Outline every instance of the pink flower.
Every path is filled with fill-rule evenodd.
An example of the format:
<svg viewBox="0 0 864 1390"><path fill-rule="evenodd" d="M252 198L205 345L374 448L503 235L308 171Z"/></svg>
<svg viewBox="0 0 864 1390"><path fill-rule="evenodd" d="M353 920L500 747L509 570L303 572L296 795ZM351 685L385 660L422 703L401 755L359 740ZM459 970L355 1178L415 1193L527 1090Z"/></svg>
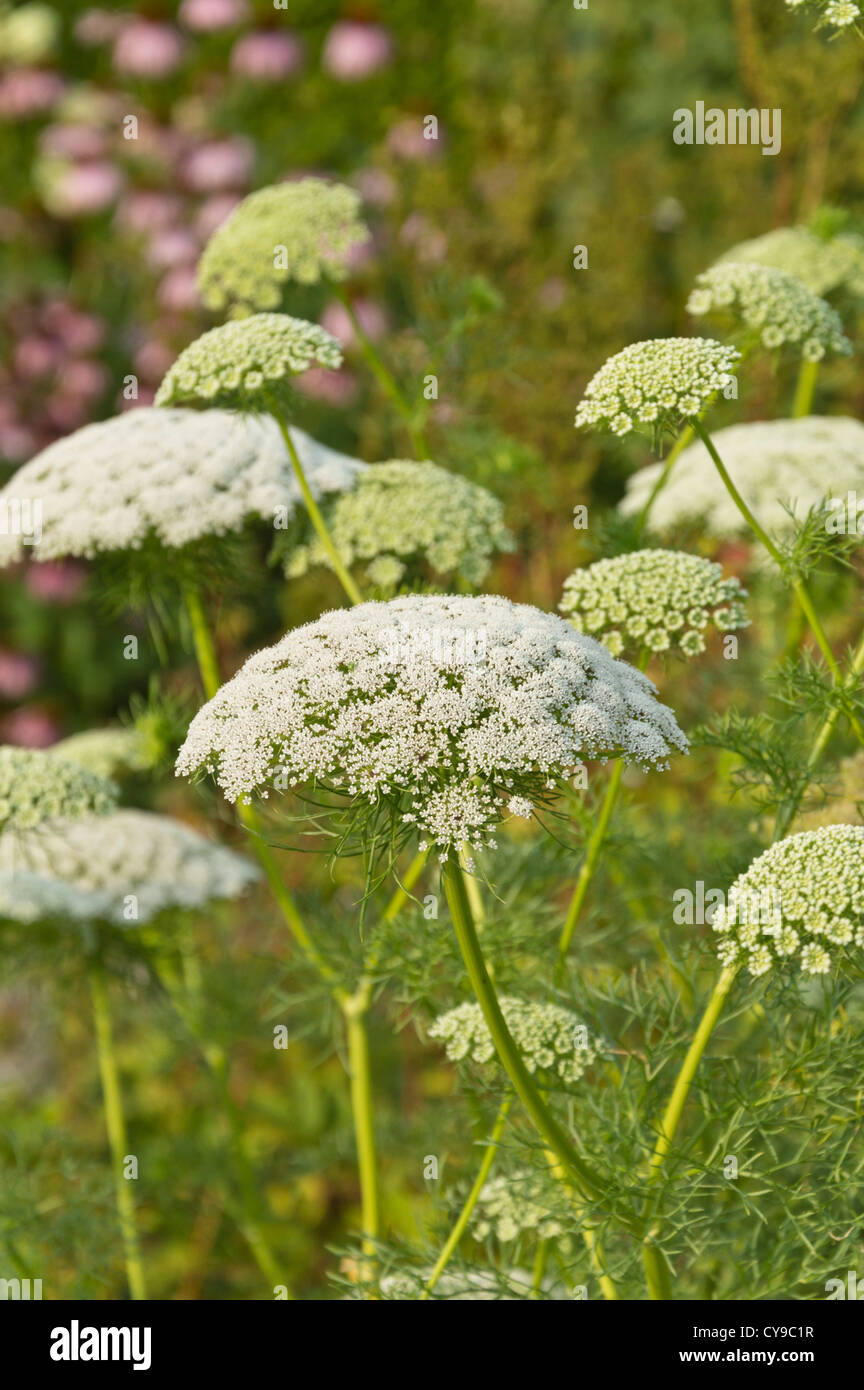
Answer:
<svg viewBox="0 0 864 1390"><path fill-rule="evenodd" d="M351 403L357 392L357 384L355 376L343 368L336 372L322 368L311 368L296 378L296 384L299 390L314 399L326 402L335 406L345 406Z"/></svg>
<svg viewBox="0 0 864 1390"><path fill-rule="evenodd" d="M440 128L436 139L426 137L426 126L420 117L401 119L388 133L387 144L390 151L397 157L407 159L424 159L432 157L439 153L442 146L442 138Z"/></svg>
<svg viewBox="0 0 864 1390"><path fill-rule="evenodd" d="M343 21L334 25L327 37L322 54L322 64L326 71L339 80L348 82L362 80L384 67L390 62L393 54L393 43L389 32L380 25Z"/></svg>
<svg viewBox="0 0 864 1390"><path fill-rule="evenodd" d="M189 186L197 192L214 192L245 185L248 181L254 164L254 147L250 141L242 137L234 137L205 144L192 151L185 162L184 175Z"/></svg>
<svg viewBox="0 0 864 1390"><path fill-rule="evenodd" d="M45 305L42 317L46 328L58 336L68 351L74 354L84 354L92 352L101 346L105 335L105 326L103 320L96 315L84 312L74 308L63 300L54 300Z"/></svg>
<svg viewBox="0 0 864 1390"><path fill-rule="evenodd" d="M85 11L77 20L74 27L75 38L84 46L95 46L109 41L117 36L128 17L121 13L112 13L106 10L95 8Z"/></svg>
<svg viewBox="0 0 864 1390"><path fill-rule="evenodd" d="M260 81L278 81L297 71L302 64L303 52L300 42L292 35L273 31L263 31L249 34L239 39L231 52L231 69L238 75Z"/></svg>
<svg viewBox="0 0 864 1390"><path fill-rule="evenodd" d="M198 243L189 231L180 227L160 229L151 240L148 249L148 263L157 268L167 268L195 262L198 256Z"/></svg>
<svg viewBox="0 0 864 1390"><path fill-rule="evenodd" d="M184 44L182 37L173 26L136 17L123 27L114 45L113 62L116 70L125 76L156 79L166 77L176 70L183 56Z"/></svg>
<svg viewBox="0 0 864 1390"><path fill-rule="evenodd" d="M158 286L157 295L160 306L169 311L180 312L200 308L200 301L196 281L196 272L193 265L175 267L167 273Z"/></svg>
<svg viewBox="0 0 864 1390"><path fill-rule="evenodd" d="M148 340L139 347L134 357L133 362L135 372L146 379L159 382L172 364L177 354L164 343L154 340Z"/></svg>
<svg viewBox="0 0 864 1390"><path fill-rule="evenodd" d="M64 366L60 375L62 392L75 399L81 398L89 402L102 395L107 386L108 379L107 370L103 364L86 358L68 361Z"/></svg>
<svg viewBox="0 0 864 1390"><path fill-rule="evenodd" d="M19 747L44 748L57 741L60 735L60 727L47 713L35 706L20 707L9 714L2 722L2 732L4 740Z"/></svg>
<svg viewBox="0 0 864 1390"><path fill-rule="evenodd" d="M364 201L376 206L387 206L395 199L397 189L395 180L388 172L378 169L370 168L359 172L353 180Z"/></svg>
<svg viewBox="0 0 864 1390"><path fill-rule="evenodd" d="M15 702L31 692L36 683L38 672L38 665L35 660L22 653L7 649L0 649L0 697Z"/></svg>
<svg viewBox="0 0 864 1390"><path fill-rule="evenodd" d="M234 26L246 19L249 12L247 0L183 0L179 12L179 19L189 29L199 32L213 32Z"/></svg>
<svg viewBox="0 0 864 1390"><path fill-rule="evenodd" d="M54 340L37 334L32 334L20 340L14 349L14 363L17 371L23 378L36 379L49 375L57 366L63 357L62 347Z"/></svg>
<svg viewBox="0 0 864 1390"><path fill-rule="evenodd" d="M95 161L87 163L73 164L57 171L45 195L45 201L49 211L56 216L73 218L102 212L116 200L122 187L122 177L115 165L103 161Z"/></svg>
<svg viewBox="0 0 864 1390"><path fill-rule="evenodd" d="M164 192L147 190L135 190L125 196L118 206L117 213L118 223L126 230L134 232L146 232L166 227L179 216L181 209L181 201L176 195Z"/></svg>
<svg viewBox="0 0 864 1390"><path fill-rule="evenodd" d="M441 262L447 254L448 243L446 235L439 229L422 213L417 212L410 215L400 229L399 237L402 242L414 247L418 261L432 264Z"/></svg>
<svg viewBox="0 0 864 1390"><path fill-rule="evenodd" d="M45 602L66 604L74 601L83 585L86 575L86 568L82 563L71 560L33 562L26 568L25 584L28 591L32 596Z"/></svg>
<svg viewBox="0 0 864 1390"><path fill-rule="evenodd" d="M33 115L48 110L58 101L64 90L64 83L58 75L52 72L21 68L9 70L0 79L0 116L12 119Z"/></svg>
<svg viewBox="0 0 864 1390"><path fill-rule="evenodd" d="M0 423L0 456L11 462L23 461L31 457L37 447L37 440L35 435L29 428L19 421L11 421L7 423Z"/></svg>
<svg viewBox="0 0 864 1390"><path fill-rule="evenodd" d="M325 309L321 317L321 326L347 348L355 344L356 337L354 327L344 306L338 301L332 301ZM357 299L352 306L362 329L368 338L374 341L382 337L387 329L386 315L380 305L373 301L364 299Z"/></svg>
<svg viewBox="0 0 864 1390"><path fill-rule="evenodd" d="M80 124L56 124L47 126L41 133L40 144L43 153L50 156L76 160L88 160L101 158L106 153L107 143L105 133L96 127Z"/></svg>
<svg viewBox="0 0 864 1390"><path fill-rule="evenodd" d="M207 240L218 227L222 224L241 201L239 195L228 193L220 193L208 197L202 204L195 218L195 229L197 233L203 240Z"/></svg>

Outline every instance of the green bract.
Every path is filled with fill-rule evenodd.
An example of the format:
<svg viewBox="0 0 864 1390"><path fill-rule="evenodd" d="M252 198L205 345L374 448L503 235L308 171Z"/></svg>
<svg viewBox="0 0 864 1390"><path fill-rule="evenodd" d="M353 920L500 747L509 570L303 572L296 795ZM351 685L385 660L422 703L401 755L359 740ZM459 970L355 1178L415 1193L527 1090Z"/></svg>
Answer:
<svg viewBox="0 0 864 1390"><path fill-rule="evenodd" d="M368 240L370 233L360 215L360 197L346 185L332 185L313 177L264 188L248 196L213 234L203 252L198 269L198 285L205 306L218 312L227 308L232 317L241 317L258 311L277 309L281 302L283 287L290 280L306 286L326 279L339 281L347 278L350 250Z"/></svg>
<svg viewBox="0 0 864 1390"><path fill-rule="evenodd" d="M677 432L683 422L695 418L710 400L732 382L732 373L741 353L709 338L656 339L632 344L610 358L589 382L576 414L576 426L602 426L622 436L636 429L658 438L666 430Z"/></svg>
<svg viewBox="0 0 864 1390"><path fill-rule="evenodd" d="M411 566L420 563L437 575L459 578L471 585L483 582L495 551L512 551L514 539L504 523L501 503L485 489L430 462L395 460L371 465L358 476L354 492L331 500L322 507L328 530L345 565L365 564L367 579L383 591L394 590ZM285 565L288 576L302 575L313 565L332 564L318 537L312 536L307 543L292 550Z"/></svg>
<svg viewBox="0 0 864 1390"><path fill-rule="evenodd" d="M117 798L117 787L105 778L45 751L4 746L0 750L0 828L29 829L50 820L72 820L91 813L104 814L112 810Z"/></svg>
<svg viewBox="0 0 864 1390"><path fill-rule="evenodd" d="M638 551L611 559L605 559L575 571L566 579L560 609L576 628L597 637L616 657L623 651L638 652L642 647L657 653L675 648L686 657L693 657L705 649L703 631L710 623L723 632L748 626L744 603L748 595L735 577L724 578L721 566L705 559L672 550L654 549Z"/></svg>
<svg viewBox="0 0 864 1390"><path fill-rule="evenodd" d="M796 961L805 974L826 974L832 967L837 952L864 945L864 826L838 825L799 833L778 842L755 860L730 888L725 905L718 907L711 924L720 937L718 955L725 966L745 965L751 975L762 975L779 963Z"/></svg>
<svg viewBox="0 0 864 1390"><path fill-rule="evenodd" d="M291 379L315 364L335 370L342 364L340 344L320 326L284 314L262 313L209 330L186 348L168 371L155 396L156 406L185 405L200 407L221 406L238 410L264 411L285 409L292 401Z"/></svg>
<svg viewBox="0 0 864 1390"><path fill-rule="evenodd" d="M756 263L723 261L700 275L688 300L687 310L695 316L723 313L729 317L744 340L754 338L767 350L790 348L800 352L805 360L817 362L828 354L849 355L853 348L843 332L841 320L834 309L793 275L775 267Z"/></svg>

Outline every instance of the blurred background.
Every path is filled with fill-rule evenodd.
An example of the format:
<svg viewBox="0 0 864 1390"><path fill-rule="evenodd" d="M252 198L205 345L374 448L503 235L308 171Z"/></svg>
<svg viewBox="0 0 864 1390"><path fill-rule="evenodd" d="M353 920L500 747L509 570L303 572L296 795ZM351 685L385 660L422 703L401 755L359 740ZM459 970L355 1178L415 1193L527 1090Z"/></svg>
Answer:
<svg viewBox="0 0 864 1390"><path fill-rule="evenodd" d="M574 504L607 509L620 497L628 471L649 460L644 444L575 433L572 418L586 380L613 351L636 339L693 331L683 307L695 275L737 241L835 210L848 227L863 230L862 47L853 34L834 40L776 0L595 0L578 12L565 0L286 0L189 0L95 7L81 2L0 3L0 478L59 436L136 404L146 404L177 352L210 324L195 290L195 264L206 238L249 190L306 173L343 180L361 191L373 233L348 288L362 322L403 381L436 373L440 392L428 429L434 459L483 483L502 498L520 546L491 575L487 588L553 609L564 577L594 543L570 524ZM118 1292L112 1215L106 1174L87 1159L100 1142L89 1037L58 981L23 956L0 997L0 1094L6 1218L52 1270L54 1293L91 1298ZM142 620L107 608L82 562L28 564L0 578L0 740L34 747L123 716L147 698L161 658L146 642L139 662L123 661L121 636ZM292 1278L303 1296L326 1297L323 1272L358 1215L341 1066L330 1048L299 1040L285 1060L281 1084L237 1044L240 1095L250 1106L274 1212L286 1219ZM198 1145L209 1124L206 1085L154 1002L146 1049L131 1031L122 1060L136 1081L131 1124L162 1165L164 1202L142 1219L160 1234L162 1296L249 1297L251 1274L242 1244L224 1225ZM297 297L292 311L319 320L347 345L345 368L327 378L307 373L297 423L324 442L369 460L399 457L407 445L353 347L343 309L319 287ZM217 629L225 671L283 629L341 601L334 581L318 573L288 588L261 570L261 583L223 597ZM750 146L713 150L672 143L672 112L695 104L782 108L782 154L772 159ZM234 1036L244 1038L267 990L266 952L280 951L265 898L211 925L247 956L248 999L237 1001L231 969L213 948L213 997L232 999ZM449 1067L411 1065L413 1039L382 1029L376 1056L403 1126L453 1086ZM717 421L769 417L784 405L793 383L761 359L748 374L745 399L719 408ZM416 1214L418 1141L390 1153L389 1219L409 1230ZM820 374L820 409L859 414L864 384L844 360ZM194 677L182 641L171 650L160 688L180 698ZM189 812L168 777L162 790L138 789L144 805ZM587 246L588 268L573 269L573 246ZM437 118L438 139L424 139L426 117ZM71 1182L79 1198L73 1211L63 1205Z"/></svg>

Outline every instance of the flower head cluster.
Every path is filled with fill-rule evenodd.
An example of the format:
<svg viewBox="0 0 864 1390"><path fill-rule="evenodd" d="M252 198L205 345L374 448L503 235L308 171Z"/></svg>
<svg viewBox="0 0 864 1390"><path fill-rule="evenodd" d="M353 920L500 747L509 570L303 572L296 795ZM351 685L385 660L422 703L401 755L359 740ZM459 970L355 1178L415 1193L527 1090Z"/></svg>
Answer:
<svg viewBox="0 0 864 1390"><path fill-rule="evenodd" d="M205 537L239 531L251 517L263 518L272 526L276 517L289 517L303 500L285 444L275 420L216 410L201 411L140 407L103 422L93 423L54 443L30 460L0 490L0 511L19 516L22 524L0 533L0 566L21 558L25 550L41 560L139 548L150 538L167 547L179 547ZM294 428L290 432L314 496L351 487L362 463L329 449Z"/></svg>
<svg viewBox="0 0 864 1390"><path fill-rule="evenodd" d="M478 847L488 842L506 804L516 795L531 802L585 759L617 755L645 766L666 767L670 750L688 747L671 711L657 701L654 684L558 617L499 597L411 596L329 612L317 621L288 632L276 645L255 654L194 718L176 764L180 775L209 770L230 800L320 781L369 805L388 797L399 803L403 818L444 850L463 841Z"/></svg>
<svg viewBox="0 0 864 1390"><path fill-rule="evenodd" d="M117 787L105 778L44 751L4 746L0 748L0 829L11 827L24 830L58 819L71 820L94 813L101 816L113 809L117 795Z"/></svg>
<svg viewBox="0 0 864 1390"><path fill-rule="evenodd" d="M856 296L864 296L864 238L855 233L842 231L830 237L823 237L804 227L796 226L777 229L735 246L718 262L752 262L775 267L795 276L813 293L821 297L841 288Z"/></svg>
<svg viewBox="0 0 864 1390"><path fill-rule="evenodd" d="M530 1073L542 1072L567 1084L577 1083L603 1050L602 1040L589 1035L587 1028L573 1012L557 1005L536 1003L515 997L502 996L499 1002L508 1028ZM479 1003L464 1003L438 1017L429 1027L429 1036L443 1041L448 1059L453 1062L468 1061L483 1065L497 1058L493 1040Z"/></svg>
<svg viewBox="0 0 864 1390"><path fill-rule="evenodd" d="M188 346L168 371L155 396L156 405L220 406L249 411L287 410L293 399L292 378L315 365L337 370L343 361L339 342L317 324L279 313L260 313L210 329Z"/></svg>
<svg viewBox="0 0 864 1390"><path fill-rule="evenodd" d="M476 585L486 577L494 551L513 549L513 537L504 524L502 504L485 489L430 462L395 460L369 465L358 478L356 488L329 503L324 509L328 530L345 565L365 564L368 579L382 589L393 590L402 580L410 563L421 561L436 575L455 577ZM317 537L291 551L285 571L290 577L302 574L313 565L332 563Z"/></svg>
<svg viewBox="0 0 864 1390"><path fill-rule="evenodd" d="M840 317L833 308L794 276L775 267L752 262L722 261L699 276L687 304L688 311L695 316L720 313L729 315L744 336L755 336L765 349L791 348L799 352L806 361L818 362L829 353L849 355L853 347L844 334Z"/></svg>
<svg viewBox="0 0 864 1390"><path fill-rule="evenodd" d="M657 339L632 344L610 358L589 382L577 411L576 426L605 426L619 436L640 429L658 437L664 430L677 431L683 421L696 417L713 397L731 382L734 366L741 356L737 350L710 339L697 337Z"/></svg>
<svg viewBox="0 0 864 1390"><path fill-rule="evenodd" d="M290 280L306 286L324 279L345 280L352 248L369 240L369 232L360 215L360 198L353 189L314 178L307 179L266 187L248 196L213 234L203 252L198 269L198 283L203 302L210 309L220 311L228 307L233 317L279 308L284 284Z"/></svg>
<svg viewBox="0 0 864 1390"><path fill-rule="evenodd" d="M722 632L748 626L744 603L748 595L735 577L724 578L721 566L701 557L665 549L651 549L602 560L582 569L577 569L566 579L560 609L576 629L594 635L617 657L624 649L663 652L673 648L689 658L705 650L704 629L711 623Z"/></svg>
<svg viewBox="0 0 864 1390"><path fill-rule="evenodd" d="M862 7L853 0L786 0L787 8L798 9L806 5L819 11L820 26L825 25L839 31L857 25L862 18Z"/></svg>
<svg viewBox="0 0 864 1390"><path fill-rule="evenodd" d="M822 504L827 496L845 499L849 490L864 492L864 426L855 419L840 417L808 417L733 425L714 433L713 440L734 482L761 525L769 532L791 533L795 516L801 522L811 509ZM663 490L656 497L651 514L651 526L662 534L682 524L697 523L709 535L721 539L749 532L746 524L721 479L703 442L697 440L681 453ZM633 473L620 508L625 514L638 514L646 502L663 466L654 464Z"/></svg>
<svg viewBox="0 0 864 1390"><path fill-rule="evenodd" d="M531 1232L536 1239L556 1238L564 1234L567 1228L563 1220L565 1208L559 1184L530 1169L516 1169L510 1173L496 1175L487 1182L481 1191L471 1223L472 1234L480 1241L493 1233L501 1243L513 1241L525 1232Z"/></svg>
<svg viewBox="0 0 864 1390"><path fill-rule="evenodd" d="M49 754L86 769L100 776L109 778L116 773L144 771L150 766L144 736L136 728L118 726L86 730L63 739L46 750Z"/></svg>
<svg viewBox="0 0 864 1390"><path fill-rule="evenodd" d="M0 889L6 915L23 920L60 916L74 920L102 920L121 925L142 924L168 908L198 909L215 900L238 897L259 877L257 869L244 857L210 841L179 821L144 811L122 809L104 817L88 817L23 833L6 832L0 838ZM15 910L15 887L20 887L21 910Z"/></svg>
<svg viewBox="0 0 864 1390"><path fill-rule="evenodd" d="M714 912L712 928L721 935L718 953L724 965L745 965L752 975L759 976L794 957L805 974L822 974L831 970L834 952L864 946L864 826L835 825L796 834L775 844L753 862L728 891L726 902Z"/></svg>

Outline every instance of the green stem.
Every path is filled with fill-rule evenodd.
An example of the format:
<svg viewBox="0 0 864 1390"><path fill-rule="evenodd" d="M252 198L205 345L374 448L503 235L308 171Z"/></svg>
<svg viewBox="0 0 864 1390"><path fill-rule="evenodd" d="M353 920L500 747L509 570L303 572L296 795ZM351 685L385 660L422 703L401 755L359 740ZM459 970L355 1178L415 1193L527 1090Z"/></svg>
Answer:
<svg viewBox="0 0 864 1390"><path fill-rule="evenodd" d="M596 1226L577 1205L576 1214L580 1219L580 1226L582 1237L605 1300L610 1301L617 1301L619 1297L615 1283L609 1275L605 1273L603 1254ZM566 1181L566 1175L555 1155L547 1149L544 1153L552 1175L559 1181Z"/></svg>
<svg viewBox="0 0 864 1390"><path fill-rule="evenodd" d="M539 1133L567 1173L583 1199L601 1202L606 1197L602 1176L583 1160L543 1100L506 1025L495 990L487 969L477 935L460 866L454 857L450 856L443 867L443 884L455 932L469 978L489 1029L500 1061ZM617 1210L616 1214L622 1226L631 1231L637 1229L632 1214Z"/></svg>
<svg viewBox="0 0 864 1390"><path fill-rule="evenodd" d="M221 683L215 649L203 606L199 589L190 582L184 584L184 596L191 627L195 654L204 691L208 700L213 698L220 687Z"/></svg>
<svg viewBox="0 0 864 1390"><path fill-rule="evenodd" d="M820 363L802 360L796 384L792 410L792 418L800 418L809 414L811 410Z"/></svg>
<svg viewBox="0 0 864 1390"><path fill-rule="evenodd" d="M532 1273L532 1284L530 1298L534 1300L538 1299L541 1293L549 1252L549 1240L545 1238L539 1241L536 1249Z"/></svg>
<svg viewBox="0 0 864 1390"><path fill-rule="evenodd" d="M591 833L572 897L567 917L559 941L556 977L560 977L578 920L593 877L619 792L623 771L623 762L618 758L609 779L598 818Z"/></svg>
<svg viewBox="0 0 864 1390"><path fill-rule="evenodd" d="M137 1301L146 1300L147 1295L135 1215L135 1205L131 1187L124 1174L128 1143L114 1043L109 1001L103 966L97 959L91 957L87 969L93 1011L106 1126L111 1153L114 1176L116 1203L123 1245L128 1286L131 1299Z"/></svg>
<svg viewBox="0 0 864 1390"><path fill-rule="evenodd" d="M416 853L411 863L399 883L382 915L382 920L388 924L393 922L398 915L406 901L411 897L413 889L420 877L429 855L429 849Z"/></svg>
<svg viewBox="0 0 864 1390"><path fill-rule="evenodd" d="M370 1057L365 995L362 991L342 1003L346 1023L351 1101L361 1194L362 1248L365 1255L374 1256L380 1231L380 1210Z"/></svg>
<svg viewBox="0 0 864 1390"><path fill-rule="evenodd" d="M492 1169L513 1099L513 1095L507 1095L501 1104L484 1155L474 1182L457 1219L441 1251L419 1301L426 1301L434 1289L457 1247L464 1233Z"/></svg>
<svg viewBox="0 0 864 1390"><path fill-rule="evenodd" d="M679 456L694 437L694 428L689 424L677 437L671 447L658 476L645 503L636 518L636 524L637 534L641 534L646 524L652 508L657 497L667 484L672 469Z"/></svg>
<svg viewBox="0 0 864 1390"><path fill-rule="evenodd" d="M333 541L319 506L310 488L300 459L288 426L280 413L273 409L273 413L282 434L312 524L336 574L351 604L356 605L363 601L358 587L343 562Z"/></svg>
<svg viewBox="0 0 864 1390"><path fill-rule="evenodd" d="M334 291L345 309L353 328L358 347L367 364L402 419L410 438L415 457L419 460L428 459L429 455L423 431L415 422L415 412L366 333L346 292L338 284L333 286Z"/></svg>
<svg viewBox="0 0 864 1390"><path fill-rule="evenodd" d="M709 434L699 420L694 420L694 428L707 449L732 499L751 529L783 572L786 573L786 565L781 552L758 521L741 495L723 463ZM800 576L795 575L789 577L794 592L829 669L836 683L842 679L840 670L805 582ZM856 717L850 715L850 720L860 742L864 743L864 730Z"/></svg>
<svg viewBox="0 0 864 1390"><path fill-rule="evenodd" d="M658 1135L649 1165L648 1179L649 1189L658 1184L662 1176L664 1162L674 1140L695 1073L737 974L737 967L726 966L721 972L687 1052L662 1118ZM646 1234L643 1246L643 1261L651 1298L669 1299L668 1272L657 1241L661 1231L659 1216Z"/></svg>

